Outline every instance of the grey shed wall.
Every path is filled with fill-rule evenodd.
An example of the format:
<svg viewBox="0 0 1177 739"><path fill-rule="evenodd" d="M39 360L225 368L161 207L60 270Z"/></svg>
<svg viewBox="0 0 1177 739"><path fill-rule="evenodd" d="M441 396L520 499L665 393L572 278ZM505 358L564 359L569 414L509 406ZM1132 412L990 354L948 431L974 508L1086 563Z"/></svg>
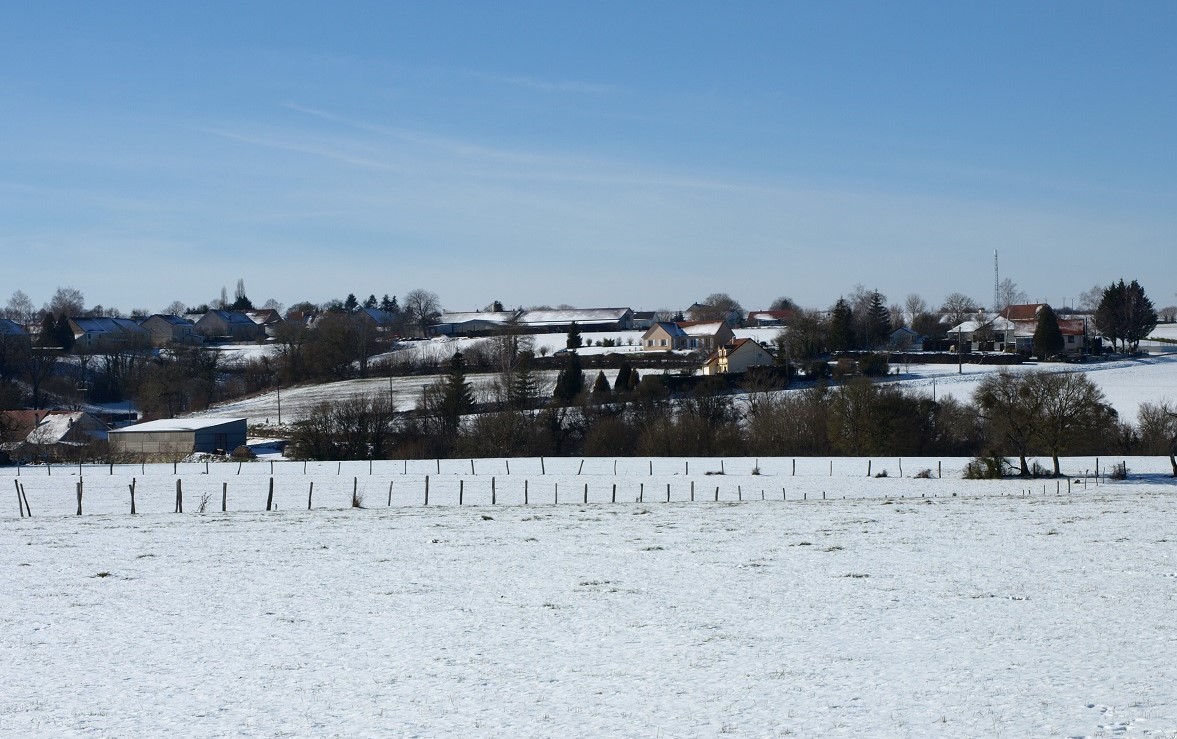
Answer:
<svg viewBox="0 0 1177 739"><path fill-rule="evenodd" d="M246 443L246 421L242 419L194 430L146 431L123 430L108 434L112 452L153 455L184 455L196 452L214 452L218 450L229 452Z"/></svg>

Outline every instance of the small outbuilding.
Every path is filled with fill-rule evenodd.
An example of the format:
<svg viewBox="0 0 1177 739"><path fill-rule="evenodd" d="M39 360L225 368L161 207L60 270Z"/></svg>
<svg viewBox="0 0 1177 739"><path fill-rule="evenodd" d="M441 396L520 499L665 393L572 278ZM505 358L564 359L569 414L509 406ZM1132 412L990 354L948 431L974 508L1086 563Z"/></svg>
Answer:
<svg viewBox="0 0 1177 739"><path fill-rule="evenodd" d="M245 418L188 418L156 420L109 431L108 438L111 452L116 455L120 454L175 457L196 453L229 453L238 447L246 444L247 423Z"/></svg>

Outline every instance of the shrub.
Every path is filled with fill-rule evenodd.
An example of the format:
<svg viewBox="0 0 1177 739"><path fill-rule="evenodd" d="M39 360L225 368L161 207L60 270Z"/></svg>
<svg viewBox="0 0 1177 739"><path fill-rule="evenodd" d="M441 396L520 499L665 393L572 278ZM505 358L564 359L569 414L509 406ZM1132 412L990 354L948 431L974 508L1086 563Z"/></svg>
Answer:
<svg viewBox="0 0 1177 739"><path fill-rule="evenodd" d="M930 468L926 468L914 474L914 478L919 479L932 479L932 471Z"/></svg>
<svg viewBox="0 0 1177 739"><path fill-rule="evenodd" d="M886 355L879 353L872 353L861 357L858 361L858 366L859 372L864 376L873 377L886 376L889 372L889 363Z"/></svg>
<svg viewBox="0 0 1177 739"><path fill-rule="evenodd" d="M807 377L816 380L827 378L831 375L829 364L823 360L815 360L808 365L805 370Z"/></svg>
<svg viewBox="0 0 1177 739"><path fill-rule="evenodd" d="M964 472L964 479L974 480L993 479L1003 479L1007 465L1005 458L993 452L985 456L978 457L967 463Z"/></svg>
<svg viewBox="0 0 1177 739"><path fill-rule="evenodd" d="M251 461L256 459L256 454L247 445L241 445L234 449L231 455L231 459L238 461Z"/></svg>
<svg viewBox="0 0 1177 739"><path fill-rule="evenodd" d="M1036 478L1047 477L1052 476L1052 472L1037 461L1034 461L1029 470L1031 477Z"/></svg>
<svg viewBox="0 0 1177 739"><path fill-rule="evenodd" d="M884 469L873 476L876 478L886 478L890 475L888 475L888 471Z"/></svg>
<svg viewBox="0 0 1177 739"><path fill-rule="evenodd" d="M1119 481L1126 480L1128 476L1128 470L1125 462L1121 462L1112 465L1111 469L1108 475L1109 479Z"/></svg>

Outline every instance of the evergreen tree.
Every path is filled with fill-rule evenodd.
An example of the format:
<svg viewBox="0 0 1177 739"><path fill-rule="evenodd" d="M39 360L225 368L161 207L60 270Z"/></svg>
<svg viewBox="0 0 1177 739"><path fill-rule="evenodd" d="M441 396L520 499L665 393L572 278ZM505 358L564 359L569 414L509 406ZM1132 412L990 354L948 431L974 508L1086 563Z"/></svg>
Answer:
<svg viewBox="0 0 1177 739"><path fill-rule="evenodd" d="M1064 339L1058 324L1057 314L1047 305L1042 305L1038 312L1036 326L1033 338L1033 345L1036 356L1041 360L1059 354L1063 349L1065 344Z"/></svg>
<svg viewBox="0 0 1177 739"><path fill-rule="evenodd" d="M891 322L890 313L884 302L884 298L879 292L875 291L871 294L865 318L865 335L863 339L864 348L873 350L885 344L890 335L891 329Z"/></svg>
<svg viewBox="0 0 1177 739"><path fill-rule="evenodd" d="M1139 341L1147 337L1157 325L1157 313L1151 301L1145 294L1143 289L1135 279L1127 285L1122 278L1118 283L1113 283L1104 289L1103 295L1094 317L1096 327L1107 339L1111 340L1114 349L1118 341L1124 349L1134 350L1138 347Z"/></svg>
<svg viewBox="0 0 1177 739"><path fill-rule="evenodd" d="M532 408L538 395L537 385L533 369L534 353L528 350L519 351L517 359L510 373L508 389L508 402L514 407L520 410Z"/></svg>
<svg viewBox="0 0 1177 739"><path fill-rule="evenodd" d="M580 349L583 343L579 327L575 321L571 325L567 335L566 348L570 350Z"/></svg>
<svg viewBox="0 0 1177 739"><path fill-rule="evenodd" d="M623 361L619 368L614 387L618 393L627 393L630 389L630 380L632 372L632 367L628 361Z"/></svg>
<svg viewBox="0 0 1177 739"><path fill-rule="evenodd" d="M559 372L553 394L553 400L559 405L571 405L583 391L585 387L585 379L579 355L574 351L568 354L564 366Z"/></svg>
<svg viewBox="0 0 1177 739"><path fill-rule="evenodd" d="M853 314L849 305L845 299L840 297L832 309L829 326L828 341L829 348L833 351L846 351L854 349L856 345L853 324Z"/></svg>
<svg viewBox="0 0 1177 739"><path fill-rule="evenodd" d="M599 398L602 398L609 395L611 391L611 387L607 378L602 370L598 374L593 386L592 391L593 395Z"/></svg>
<svg viewBox="0 0 1177 739"><path fill-rule="evenodd" d="M376 308L378 303L376 298L374 294L370 294L363 304L363 308Z"/></svg>
<svg viewBox="0 0 1177 739"><path fill-rule="evenodd" d="M461 416L470 412L474 404L473 392L470 384L466 378L466 363L463 354L459 351L454 354L451 360L449 369L442 381L442 391L439 406L439 413L443 426L450 432L456 432L461 420Z"/></svg>
<svg viewBox="0 0 1177 739"><path fill-rule="evenodd" d="M342 305L344 312L351 314L355 313L359 308L358 300L354 294L349 293Z"/></svg>
<svg viewBox="0 0 1177 739"><path fill-rule="evenodd" d="M390 299L389 294L385 294L379 304L379 309L387 313L392 313L396 312L394 299Z"/></svg>
<svg viewBox="0 0 1177 739"><path fill-rule="evenodd" d="M47 312L42 315L40 330L37 343L41 347L53 347L57 346L56 331L56 323L54 316L51 312Z"/></svg>
<svg viewBox="0 0 1177 739"><path fill-rule="evenodd" d="M69 324L69 319L63 315L57 321L53 330L54 345L59 347L64 351L68 352L72 350L75 343L73 331Z"/></svg>

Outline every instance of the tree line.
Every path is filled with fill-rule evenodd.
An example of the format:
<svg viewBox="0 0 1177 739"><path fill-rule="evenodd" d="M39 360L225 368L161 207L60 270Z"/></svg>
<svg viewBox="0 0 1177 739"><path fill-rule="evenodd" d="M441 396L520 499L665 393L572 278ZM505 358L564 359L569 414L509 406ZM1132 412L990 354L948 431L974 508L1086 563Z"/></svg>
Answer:
<svg viewBox="0 0 1177 739"><path fill-rule="evenodd" d="M446 375L425 390L413 409L395 409L386 398L361 399L319 407L297 422L288 455L314 459L420 458L523 456L962 456L1013 458L1018 464L1005 472L1029 476L1062 474L1060 456L1101 454L1168 455L1177 477L1177 403L1144 403L1135 422L1122 419L1083 372L996 372L983 379L971 400L929 396L925 391L856 376L839 385L820 382L803 389L782 392L773 379L751 378L741 393L733 393L720 377L703 378L688 392L672 393L664 374L641 375L624 365L612 384L601 371L592 383L580 372L576 353L570 353L550 395L539 390L524 353L483 398L477 398L466 378L465 358L457 353ZM1053 469L1039 469L1027 462L1031 456L1052 457Z"/></svg>

